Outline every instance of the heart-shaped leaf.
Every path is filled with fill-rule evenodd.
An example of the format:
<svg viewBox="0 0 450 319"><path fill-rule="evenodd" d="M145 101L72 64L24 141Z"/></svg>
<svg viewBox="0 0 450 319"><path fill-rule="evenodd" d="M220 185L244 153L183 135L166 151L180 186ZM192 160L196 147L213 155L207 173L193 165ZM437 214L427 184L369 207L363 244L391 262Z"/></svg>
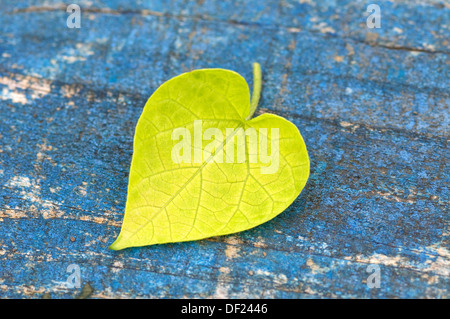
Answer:
<svg viewBox="0 0 450 319"><path fill-rule="evenodd" d="M305 185L309 175L309 160L305 144L296 126L282 117L266 113L250 120L258 102L261 82L259 65L255 64L255 87L251 104L248 85L240 75L230 70L218 69L204 69L192 71L173 78L159 87L149 99L137 124L134 142L134 152L129 176L128 195L122 228L118 237L109 249L117 250L137 246L196 240L243 231L264 223L285 210L297 197Z"/></svg>

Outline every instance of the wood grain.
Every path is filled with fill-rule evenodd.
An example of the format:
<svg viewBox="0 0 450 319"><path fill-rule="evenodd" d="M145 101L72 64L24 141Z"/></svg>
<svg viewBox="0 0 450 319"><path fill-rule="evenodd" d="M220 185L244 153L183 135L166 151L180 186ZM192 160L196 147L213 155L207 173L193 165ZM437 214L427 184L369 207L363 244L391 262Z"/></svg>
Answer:
<svg viewBox="0 0 450 319"><path fill-rule="evenodd" d="M446 1L377 1L382 9L382 28L369 30L365 24L366 3L350 1L160 1L116 1L78 1L82 11L81 29L67 29L65 5L57 1L5 1L0 14L0 291L1 298L76 298L82 289L66 287L68 265L79 264L82 284L89 283L96 298L449 298L450 273L448 189L449 179L449 33L450 9ZM147 99L158 86L175 75L195 68L220 67L238 71L252 84L251 73L254 60L262 64L264 84L259 114L266 112L282 115L297 125L305 140L311 159L311 176L304 191L289 209L270 222L244 233L199 241L129 249L117 252L106 249L118 234L123 216L135 124ZM381 288L367 287L368 265L380 266Z"/></svg>

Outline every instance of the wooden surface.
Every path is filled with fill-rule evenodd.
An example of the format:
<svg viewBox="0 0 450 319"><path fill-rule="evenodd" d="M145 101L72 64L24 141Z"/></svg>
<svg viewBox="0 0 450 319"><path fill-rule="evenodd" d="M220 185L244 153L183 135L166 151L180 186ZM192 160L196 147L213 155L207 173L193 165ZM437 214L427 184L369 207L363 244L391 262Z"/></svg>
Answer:
<svg viewBox="0 0 450 319"><path fill-rule="evenodd" d="M0 298L75 298L82 290L66 286L69 264L79 265L82 285L91 284L93 298L210 298L449 298L450 277L449 226L449 158L450 6L448 0L376 1L381 8L381 29L367 29L365 1L221 1L77 1L82 10L81 29L67 29L65 5L57 1L1 1L0 5ZM252 85L251 63L257 61L262 65L264 81L259 111L282 115L297 125L305 140L311 160L311 176L305 189L291 207L267 224L239 234L194 242L136 248L115 252L107 249L119 233L125 203L134 129L146 100L160 84L178 74L195 68L218 67L239 71ZM380 266L380 288L367 287L368 265Z"/></svg>

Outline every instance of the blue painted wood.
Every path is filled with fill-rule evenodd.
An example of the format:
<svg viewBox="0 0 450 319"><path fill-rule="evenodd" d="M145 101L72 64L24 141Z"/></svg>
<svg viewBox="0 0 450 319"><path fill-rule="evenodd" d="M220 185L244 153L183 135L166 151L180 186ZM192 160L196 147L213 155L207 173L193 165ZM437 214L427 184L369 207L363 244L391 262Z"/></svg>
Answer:
<svg viewBox="0 0 450 319"><path fill-rule="evenodd" d="M448 137L450 8L444 1L377 1L382 9L382 29L365 28L366 3L347 1L197 1L78 1L82 10L82 29L66 29L67 13L59 1L2 1L0 43L0 296L4 298L41 298L46 294L54 298L74 298L82 288L67 288L68 265L79 264L82 284L91 283L94 298L125 297L152 297L357 298L448 298L450 282L449 222L448 205L449 163ZM200 241L129 249L115 253L107 249L119 232L123 214L135 124L149 95L164 81L189 69L209 67L230 68L244 75L251 85L251 62L262 63L264 83L259 113L270 112L286 117L300 128L311 156L311 176L303 193L284 213L268 223L242 233ZM368 265L379 265L381 274L380 288L367 287Z"/></svg>

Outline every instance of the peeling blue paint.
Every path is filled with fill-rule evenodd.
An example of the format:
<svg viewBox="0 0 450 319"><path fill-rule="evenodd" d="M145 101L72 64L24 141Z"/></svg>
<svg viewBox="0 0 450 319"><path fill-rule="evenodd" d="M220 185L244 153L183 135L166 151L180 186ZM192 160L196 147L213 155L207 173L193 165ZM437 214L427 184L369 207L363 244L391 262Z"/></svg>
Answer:
<svg viewBox="0 0 450 319"><path fill-rule="evenodd" d="M91 283L94 298L121 297L339 298L449 298L450 274L448 195L448 144L449 64L448 27L440 23L448 20L450 10L437 2L393 3L381 0L384 15L396 18L383 20L383 27L376 31L363 28L365 4L348 1L261 1L257 3L213 1L115 1L74 1L82 6L82 29L72 31L64 27L66 14L57 1L47 1L43 8L38 1L7 1L2 4L0 44L0 261L0 296L6 298L40 298L47 292L54 298L74 298L81 290L65 287L70 263L80 265L82 283ZM301 131L311 156L311 177L303 193L284 213L262 226L239 234L193 242L134 248L116 252L106 249L119 232L125 203L135 124L148 97L160 84L171 77L194 68L217 67L233 69L243 74L251 84L251 62L258 61L263 66L264 84L260 112L276 113L290 119ZM379 264L383 280L379 289L370 289L366 283L369 264Z"/></svg>

